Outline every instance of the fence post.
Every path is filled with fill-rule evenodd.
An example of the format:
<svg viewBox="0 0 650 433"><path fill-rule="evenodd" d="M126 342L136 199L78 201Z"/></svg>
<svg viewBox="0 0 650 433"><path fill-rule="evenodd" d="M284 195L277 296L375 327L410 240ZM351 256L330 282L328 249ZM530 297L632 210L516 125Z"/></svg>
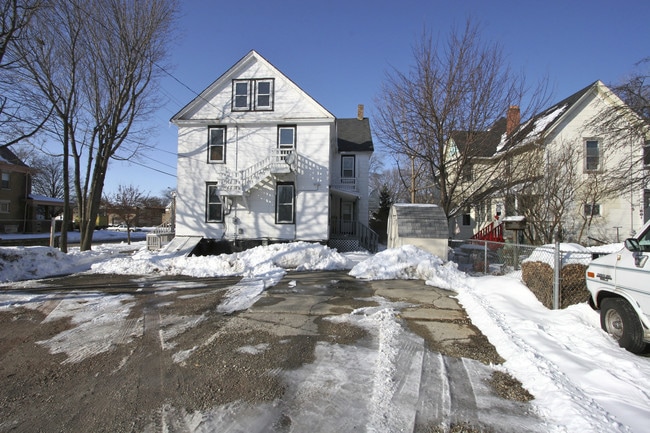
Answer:
<svg viewBox="0 0 650 433"><path fill-rule="evenodd" d="M487 241L484 241L484 275L487 275L488 264Z"/></svg>
<svg viewBox="0 0 650 433"><path fill-rule="evenodd" d="M553 291L553 309L558 310L560 307L560 274L561 260L560 243L557 238L555 243L554 262L554 268Z"/></svg>

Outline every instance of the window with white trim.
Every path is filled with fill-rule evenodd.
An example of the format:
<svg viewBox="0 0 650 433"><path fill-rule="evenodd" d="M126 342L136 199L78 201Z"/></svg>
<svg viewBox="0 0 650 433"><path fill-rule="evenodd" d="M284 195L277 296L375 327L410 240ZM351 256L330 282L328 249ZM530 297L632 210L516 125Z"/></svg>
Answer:
<svg viewBox="0 0 650 433"><path fill-rule="evenodd" d="M233 83L233 96L232 109L239 111L249 111L251 107L250 100L250 80L234 80Z"/></svg>
<svg viewBox="0 0 650 433"><path fill-rule="evenodd" d="M214 162L221 163L225 162L226 150L226 127L208 127L208 162Z"/></svg>
<svg viewBox="0 0 650 433"><path fill-rule="evenodd" d="M273 110L273 83L274 83L272 79L266 79L262 80L255 80L255 110Z"/></svg>
<svg viewBox="0 0 650 433"><path fill-rule="evenodd" d="M293 183L278 183L276 186L276 224L293 224L295 221L295 188Z"/></svg>
<svg viewBox="0 0 650 433"><path fill-rule="evenodd" d="M10 209L11 209L10 205L10 201L0 201L0 213L4 213L6 214L10 213Z"/></svg>
<svg viewBox="0 0 650 433"><path fill-rule="evenodd" d="M219 191L218 187L216 183L208 183L206 186L206 222L223 222L223 204L219 195Z"/></svg>
<svg viewBox="0 0 650 433"><path fill-rule="evenodd" d="M296 141L296 126L278 126L278 149L295 149Z"/></svg>
<svg viewBox="0 0 650 433"><path fill-rule="evenodd" d="M1 180L0 187L3 189L10 189L10 173L6 172L2 172L1 175Z"/></svg>
<svg viewBox="0 0 650 433"><path fill-rule="evenodd" d="M342 155L341 158L341 178L355 178L355 155Z"/></svg>
<svg viewBox="0 0 650 433"><path fill-rule="evenodd" d="M249 79L233 80L233 86L232 111L268 111L273 110L274 98L274 79L270 78L264 79Z"/></svg>
<svg viewBox="0 0 650 433"><path fill-rule="evenodd" d="M600 145L599 140L595 139L589 139L585 141L585 171L597 171L601 168L600 165Z"/></svg>

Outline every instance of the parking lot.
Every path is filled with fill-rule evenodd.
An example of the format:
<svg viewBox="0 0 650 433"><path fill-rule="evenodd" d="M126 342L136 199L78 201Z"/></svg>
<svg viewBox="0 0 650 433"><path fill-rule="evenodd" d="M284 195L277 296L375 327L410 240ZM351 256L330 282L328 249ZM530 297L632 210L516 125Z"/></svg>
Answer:
<svg viewBox="0 0 650 433"><path fill-rule="evenodd" d="M351 278L344 272L288 273L280 283L267 290L250 309L232 314L221 314L216 310L226 292L237 288L237 278L210 278L80 275L39 281L27 288L1 287L0 296L0 431L33 431L180 432L211 431L245 432L442 431L544 431L543 424L534 414L527 392L495 365L502 361L492 346L471 323L450 292L425 286L422 281L364 281Z"/></svg>

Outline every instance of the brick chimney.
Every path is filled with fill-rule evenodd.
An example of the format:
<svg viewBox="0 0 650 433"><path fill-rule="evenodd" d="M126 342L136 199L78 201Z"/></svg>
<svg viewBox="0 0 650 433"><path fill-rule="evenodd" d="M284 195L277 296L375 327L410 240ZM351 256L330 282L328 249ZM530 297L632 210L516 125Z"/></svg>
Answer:
<svg viewBox="0 0 650 433"><path fill-rule="evenodd" d="M362 104L358 104L357 119L358 120L363 120L364 116L364 105Z"/></svg>
<svg viewBox="0 0 650 433"><path fill-rule="evenodd" d="M506 134L509 136L516 130L520 123L520 106L510 106L507 113L506 124Z"/></svg>

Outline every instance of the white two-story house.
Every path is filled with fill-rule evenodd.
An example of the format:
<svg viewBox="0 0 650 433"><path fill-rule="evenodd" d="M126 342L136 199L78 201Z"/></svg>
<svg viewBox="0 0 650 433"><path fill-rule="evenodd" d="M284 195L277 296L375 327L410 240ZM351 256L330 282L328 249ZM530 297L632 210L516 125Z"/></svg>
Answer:
<svg viewBox="0 0 650 433"><path fill-rule="evenodd" d="M364 118L361 109L359 118L339 120L255 51L251 51L170 119L178 128L178 150L176 212L176 237L229 242L246 246L270 242L302 241L329 242L340 248L371 247L358 241L368 234L368 166L373 147L368 119Z"/></svg>
<svg viewBox="0 0 650 433"><path fill-rule="evenodd" d="M480 178L479 185L508 184L512 186L485 197L483 201L473 205L455 222L459 228L459 236L470 237L472 228L476 233L475 238L493 240L495 231L513 240L515 233L504 231L501 223L505 218L525 216L527 222L523 233L530 242L549 243L559 234L562 240L584 244L618 242L636 232L649 217L650 193L647 183L647 171L649 167L650 129L619 97L599 80L519 124L519 107L511 107L499 133L488 136L483 144L485 157L477 159L472 175ZM491 165L501 163L502 171L490 170ZM492 178L485 177L485 173L491 174Z"/></svg>

